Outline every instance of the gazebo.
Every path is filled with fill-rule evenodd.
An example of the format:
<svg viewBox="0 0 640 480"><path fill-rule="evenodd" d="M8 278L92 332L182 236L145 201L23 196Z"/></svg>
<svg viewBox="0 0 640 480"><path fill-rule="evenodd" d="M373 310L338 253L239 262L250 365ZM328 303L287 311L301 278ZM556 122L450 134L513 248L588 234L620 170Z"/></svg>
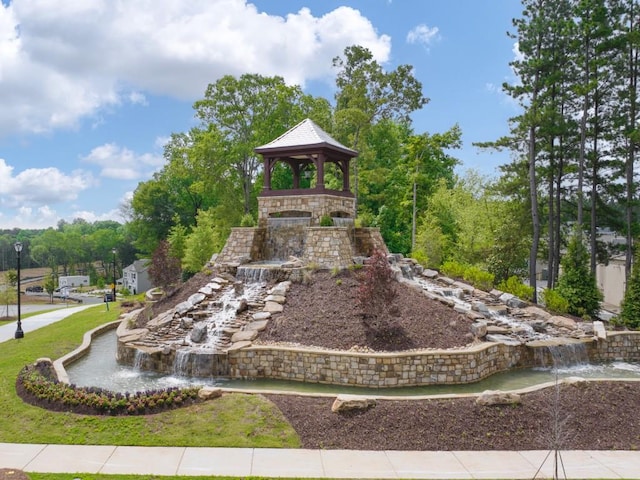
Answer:
<svg viewBox="0 0 640 480"><path fill-rule="evenodd" d="M258 198L259 208L258 225L266 226L269 218L309 218L309 225L319 225L321 217L328 216L334 218L347 218L353 220L355 216L355 198L350 190L349 181L349 161L357 156L357 152L346 147L334 139L310 119L306 119L269 143L256 148L255 152L262 155L264 160L264 187ZM290 168L293 182L290 188L276 190L272 189L272 175L277 162L282 162ZM328 188L325 181L326 164L336 164L343 187L339 190ZM301 178L315 174L315 185L301 189Z"/></svg>
<svg viewBox="0 0 640 480"><path fill-rule="evenodd" d="M233 228L224 248L216 258L216 265L228 268L236 274L240 271L257 271L286 272L287 276L307 265L315 265L325 268L345 268L354 263L354 256L368 256L376 249L387 250L378 228L355 228L356 206L355 198L349 187L349 161L358 154L335 140L310 119L306 119L271 142L256 148L255 152L263 156L264 164L264 187L258 198L258 226ZM280 161L290 169L291 176L286 176L287 188L273 188L275 170ZM329 183L326 166L335 164L335 177ZM341 184L341 189L329 188L327 183Z"/></svg>

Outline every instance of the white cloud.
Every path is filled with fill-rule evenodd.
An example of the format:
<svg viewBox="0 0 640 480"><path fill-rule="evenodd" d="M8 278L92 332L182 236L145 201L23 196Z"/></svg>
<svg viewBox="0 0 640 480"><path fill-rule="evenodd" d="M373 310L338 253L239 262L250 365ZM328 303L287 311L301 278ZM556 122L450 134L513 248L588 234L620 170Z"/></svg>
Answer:
<svg viewBox="0 0 640 480"><path fill-rule="evenodd" d="M412 29L407 35L406 39L408 43L413 44L417 43L422 44L428 49L435 42L440 40L439 29L436 27L429 27L424 24L420 24Z"/></svg>
<svg viewBox="0 0 640 480"><path fill-rule="evenodd" d="M13 217L9 217L4 214L0 213L0 228L6 228L10 229L14 228L23 229L45 229L57 224L60 218L56 211L47 206L43 206L36 208L23 206L17 209L17 214Z"/></svg>
<svg viewBox="0 0 640 480"><path fill-rule="evenodd" d="M93 180L91 175L82 171L75 171L70 174L66 174L54 167L42 168L30 168L14 175L14 167L7 164L4 159L0 158L0 205L11 207L30 207L63 202L76 199L80 192L91 187Z"/></svg>
<svg viewBox="0 0 640 480"><path fill-rule="evenodd" d="M371 22L351 7L340 7L320 17L314 17L306 7L283 18L259 12L255 6L243 0L142 0L134 2L103 0L72 2L65 0L13 0L9 5L0 4L0 109L0 137L17 132L40 132L76 126L81 119L100 114L101 109L126 102L145 103L147 94L157 94L192 100L202 96L207 85L226 74L258 73L264 75L282 75L288 83L302 84L311 79L326 79L332 76L331 59L354 43L371 49L375 59L382 63L389 59L391 38L377 33Z"/></svg>
<svg viewBox="0 0 640 480"><path fill-rule="evenodd" d="M138 155L126 148L112 143L108 143L94 148L88 155L81 159L86 162L97 165L101 168L100 174L102 177L123 180L136 180L149 177L154 172L164 165L164 157L148 153Z"/></svg>
<svg viewBox="0 0 640 480"><path fill-rule="evenodd" d="M106 221L110 220L122 223L123 221L122 215L119 209L115 209L101 214L97 214L93 211L81 210L76 211L72 214L70 219L67 221L72 221L73 219L80 218L85 220L89 223L93 223L97 221Z"/></svg>

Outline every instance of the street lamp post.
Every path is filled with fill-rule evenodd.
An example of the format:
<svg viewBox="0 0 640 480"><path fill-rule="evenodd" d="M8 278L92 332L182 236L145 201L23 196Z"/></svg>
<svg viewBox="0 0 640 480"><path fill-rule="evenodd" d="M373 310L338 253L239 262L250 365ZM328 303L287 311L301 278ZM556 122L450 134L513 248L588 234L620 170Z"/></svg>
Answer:
<svg viewBox="0 0 640 480"><path fill-rule="evenodd" d="M114 303L116 300L116 248L112 248L113 258L113 290L112 294Z"/></svg>
<svg viewBox="0 0 640 480"><path fill-rule="evenodd" d="M21 265L20 263L21 259L22 243L17 241L14 245L15 250L17 254L17 328L15 334L15 339L20 339L24 337L24 333L22 329L21 320L21 308L20 281L21 271L20 273Z"/></svg>

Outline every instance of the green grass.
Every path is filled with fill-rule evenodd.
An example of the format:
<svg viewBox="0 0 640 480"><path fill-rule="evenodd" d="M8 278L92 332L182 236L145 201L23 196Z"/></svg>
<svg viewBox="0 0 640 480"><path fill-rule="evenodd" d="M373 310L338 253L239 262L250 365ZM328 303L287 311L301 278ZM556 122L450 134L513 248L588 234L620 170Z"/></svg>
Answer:
<svg viewBox="0 0 640 480"><path fill-rule="evenodd" d="M24 339L0 343L0 411L12 413L0 416L0 442L15 443L72 444L155 446L187 446L271 448L296 448L300 446L299 438L276 407L260 395L228 394L218 399L175 410L147 416L91 416L53 412L24 403L15 393L15 379L21 369L41 357L58 358L79 346L84 332L118 318L120 311L119 306L113 304L109 312L101 305L87 309L59 322L26 334Z"/></svg>

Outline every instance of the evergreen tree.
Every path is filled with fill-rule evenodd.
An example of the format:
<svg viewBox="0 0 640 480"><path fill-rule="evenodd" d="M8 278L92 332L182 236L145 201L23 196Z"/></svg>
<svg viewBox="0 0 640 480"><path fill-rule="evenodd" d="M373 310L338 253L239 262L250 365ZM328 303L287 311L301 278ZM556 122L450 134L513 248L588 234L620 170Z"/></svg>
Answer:
<svg viewBox="0 0 640 480"><path fill-rule="evenodd" d="M640 329L640 266L638 253L636 248L635 259L629 281L627 285L623 301L621 305L622 309L621 308L620 318L623 324L632 329Z"/></svg>
<svg viewBox="0 0 640 480"><path fill-rule="evenodd" d="M590 272L589 263L589 253L583 242L581 232L575 231L569 242L566 253L561 262L562 270L556 291L569 302L568 313L586 318L595 316L599 312L602 294L598 289L595 276Z"/></svg>

